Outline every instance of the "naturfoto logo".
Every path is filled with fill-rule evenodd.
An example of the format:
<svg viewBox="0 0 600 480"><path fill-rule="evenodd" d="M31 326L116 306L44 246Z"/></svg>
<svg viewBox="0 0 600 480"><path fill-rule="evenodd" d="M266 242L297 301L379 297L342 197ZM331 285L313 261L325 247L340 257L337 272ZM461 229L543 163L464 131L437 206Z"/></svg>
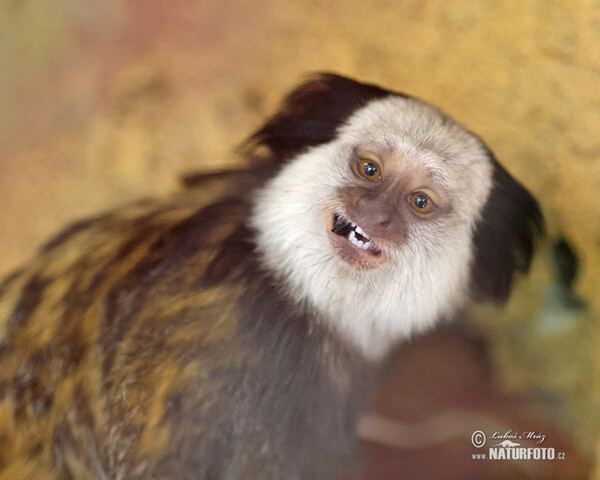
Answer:
<svg viewBox="0 0 600 480"><path fill-rule="evenodd" d="M566 457L564 452L557 452L553 447L543 447L539 446L546 440L547 435L533 431L523 432L517 432L510 430L503 433L496 431L489 435L480 430L475 430L471 437L471 442L474 447L481 449L490 441L498 442L489 445L487 453L476 453L472 454L472 458L478 460L562 460ZM537 446L527 446L524 442L535 445Z"/></svg>

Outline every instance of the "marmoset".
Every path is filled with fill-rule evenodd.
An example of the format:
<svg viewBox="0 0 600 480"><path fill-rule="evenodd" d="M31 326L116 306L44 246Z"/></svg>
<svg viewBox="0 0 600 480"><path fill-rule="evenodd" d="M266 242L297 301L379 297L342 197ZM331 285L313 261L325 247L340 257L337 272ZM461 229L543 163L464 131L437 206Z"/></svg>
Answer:
<svg viewBox="0 0 600 480"><path fill-rule="evenodd" d="M0 285L0 479L102 479L243 480L355 478L361 474L356 462L356 424L390 352L399 342L457 314L469 301L503 302L509 296L515 273L527 271L543 222L539 206L531 194L506 172L480 138L433 106L417 98L333 74L315 74L288 95L277 112L242 145L243 165L227 173L188 177L188 187L167 200L146 201L75 224L43 246L35 259Z"/></svg>

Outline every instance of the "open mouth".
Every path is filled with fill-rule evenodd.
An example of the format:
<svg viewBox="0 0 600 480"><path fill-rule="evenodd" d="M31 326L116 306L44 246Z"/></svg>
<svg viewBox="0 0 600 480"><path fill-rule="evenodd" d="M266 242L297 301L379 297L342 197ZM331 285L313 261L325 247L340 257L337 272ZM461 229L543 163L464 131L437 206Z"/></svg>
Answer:
<svg viewBox="0 0 600 480"><path fill-rule="evenodd" d="M364 231L359 226L342 215L335 213L334 218L333 227L331 231L335 234L346 238L351 244L360 249L375 256L381 256L381 250L372 240L368 238Z"/></svg>

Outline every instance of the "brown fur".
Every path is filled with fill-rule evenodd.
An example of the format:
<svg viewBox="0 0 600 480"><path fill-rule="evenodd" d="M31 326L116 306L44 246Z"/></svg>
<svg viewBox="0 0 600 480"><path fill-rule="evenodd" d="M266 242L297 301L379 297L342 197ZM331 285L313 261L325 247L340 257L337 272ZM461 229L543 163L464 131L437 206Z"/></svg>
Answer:
<svg viewBox="0 0 600 480"><path fill-rule="evenodd" d="M306 303L289 297L260 259L247 221L253 192L295 154L332 139L338 126L356 109L375 99L398 94L333 75L321 75L290 94L280 111L244 145L248 166L232 174L196 175L186 178L187 190L165 202L148 201L73 225L47 244L33 262L0 284L0 480L39 479L204 479L326 479L356 476L355 425L378 371L360 352L327 329L318 314ZM508 296L515 269L527 269L541 218L534 199L497 166L489 210L476 233L477 260L473 266L473 290L485 298L501 300Z"/></svg>
<svg viewBox="0 0 600 480"><path fill-rule="evenodd" d="M351 354L274 287L274 281L257 266L250 233L245 230L248 202L242 197L227 197L201 208L193 191L173 202L143 204L76 225L48 243L34 263L2 284L0 363L0 479L141 478L320 478L324 471L328 476L352 450L353 422L359 411L364 389L357 395L346 395L371 379L371 367L361 360L349 361ZM315 464L312 460L323 449L329 450L330 462ZM307 384L318 389L307 393Z"/></svg>

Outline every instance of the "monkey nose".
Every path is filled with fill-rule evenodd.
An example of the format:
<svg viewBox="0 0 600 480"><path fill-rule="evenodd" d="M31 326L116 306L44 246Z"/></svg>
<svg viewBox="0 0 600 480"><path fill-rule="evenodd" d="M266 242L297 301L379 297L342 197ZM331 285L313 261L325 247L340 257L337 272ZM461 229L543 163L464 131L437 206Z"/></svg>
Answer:
<svg viewBox="0 0 600 480"><path fill-rule="evenodd" d="M392 224L392 213L387 206L382 203L370 205L370 212L371 222L375 225L381 228L386 229Z"/></svg>
<svg viewBox="0 0 600 480"><path fill-rule="evenodd" d="M369 231L378 236L386 236L393 235L397 223L393 217L392 213L385 209L378 209L365 212L363 214L364 222L364 226L369 229Z"/></svg>
<svg viewBox="0 0 600 480"><path fill-rule="evenodd" d="M366 232L378 237L393 240L399 238L403 231L403 223L399 217L399 213L396 207L397 203L394 198L387 195L378 195L362 192L351 201L352 207L350 212L357 223L365 228Z"/></svg>

